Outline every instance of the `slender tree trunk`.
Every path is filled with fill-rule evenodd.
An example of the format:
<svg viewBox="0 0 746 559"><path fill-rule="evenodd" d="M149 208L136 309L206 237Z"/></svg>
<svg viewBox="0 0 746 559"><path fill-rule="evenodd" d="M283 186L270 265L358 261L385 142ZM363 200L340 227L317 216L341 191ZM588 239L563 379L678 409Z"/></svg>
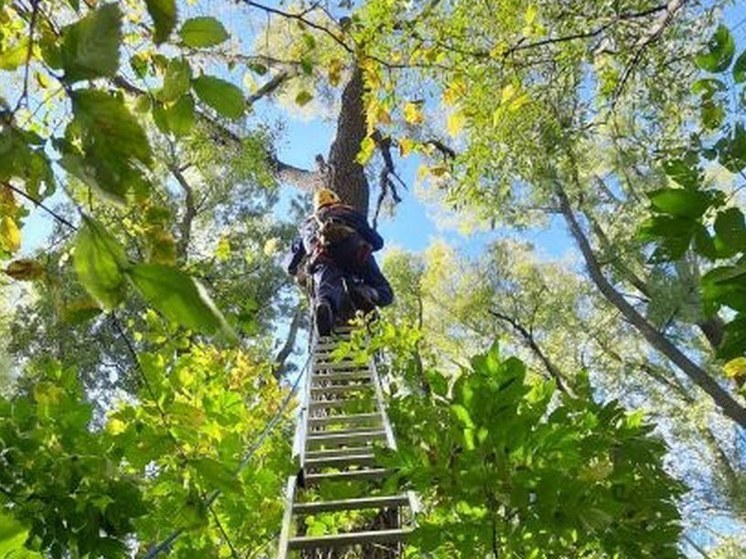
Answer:
<svg viewBox="0 0 746 559"><path fill-rule="evenodd" d="M592 280L607 300L618 309L622 314L652 346L672 362L699 387L712 397L723 413L743 427L746 427L746 409L699 366L690 359L660 332L653 327L611 284L603 274L599 263L585 233L580 226L564 190L558 185L556 189L561 212L583 256Z"/></svg>

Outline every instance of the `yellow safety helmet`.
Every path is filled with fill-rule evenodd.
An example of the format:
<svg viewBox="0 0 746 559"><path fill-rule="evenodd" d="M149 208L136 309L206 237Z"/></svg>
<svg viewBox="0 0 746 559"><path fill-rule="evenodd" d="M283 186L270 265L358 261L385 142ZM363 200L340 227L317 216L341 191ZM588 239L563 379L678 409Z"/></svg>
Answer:
<svg viewBox="0 0 746 559"><path fill-rule="evenodd" d="M340 203L340 199L338 195L333 191L328 189L323 188L316 191L314 195L314 206L316 210L324 206L333 204Z"/></svg>

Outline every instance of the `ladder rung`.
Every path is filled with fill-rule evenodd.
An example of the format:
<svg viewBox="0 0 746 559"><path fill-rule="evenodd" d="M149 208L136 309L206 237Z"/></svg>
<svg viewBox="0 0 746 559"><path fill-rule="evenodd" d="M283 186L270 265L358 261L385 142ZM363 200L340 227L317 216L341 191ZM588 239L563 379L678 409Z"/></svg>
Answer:
<svg viewBox="0 0 746 559"><path fill-rule="evenodd" d="M309 426L314 427L337 423L344 424L354 424L365 423L369 421L382 421L382 417L379 411L374 413L366 413L343 415L316 417L309 418L308 421Z"/></svg>
<svg viewBox="0 0 746 559"><path fill-rule="evenodd" d="M361 380L363 379L368 380L372 379L370 370L363 370L365 371L345 372L337 372L325 374L312 374L312 381L336 381Z"/></svg>
<svg viewBox="0 0 746 559"><path fill-rule="evenodd" d="M370 466L375 465L375 455L371 454L359 454L361 455L341 456L336 456L305 459L303 466L307 468L344 467L347 466Z"/></svg>
<svg viewBox="0 0 746 559"><path fill-rule="evenodd" d="M308 439L321 438L333 435L334 436L357 435L363 433L373 433L384 432L382 428L363 426L362 428L352 429L327 430L315 431L309 432L307 437Z"/></svg>
<svg viewBox="0 0 746 559"><path fill-rule="evenodd" d="M343 481L352 481L378 479L386 477L394 473L392 469L375 468L373 469L363 469L339 472L321 473L310 473L305 475L305 480L307 484L319 483L323 481L330 481L334 482Z"/></svg>
<svg viewBox="0 0 746 559"><path fill-rule="evenodd" d="M346 399L322 400L313 400L308 403L308 407L309 411L314 411L322 409L334 409L343 408L349 405L361 402L359 398L348 398ZM375 406L375 402L371 400L368 402L371 406Z"/></svg>
<svg viewBox="0 0 746 559"><path fill-rule="evenodd" d="M332 395L341 394L352 391L369 390L373 389L375 387L370 383L359 383L357 384L323 386L313 386L310 390L311 396L316 396L326 394Z"/></svg>
<svg viewBox="0 0 746 559"><path fill-rule="evenodd" d="M329 449L309 450L304 453L305 459L330 456L348 456L365 454L370 452L370 446L360 446L356 447L337 448Z"/></svg>
<svg viewBox="0 0 746 559"><path fill-rule="evenodd" d="M383 430L377 430L373 431L355 431L338 434L331 432L318 435L314 434L309 434L306 439L306 445L314 444L319 446L328 445L346 445L353 442L358 442L370 440L385 439L387 433Z"/></svg>
<svg viewBox="0 0 746 559"><path fill-rule="evenodd" d="M314 372L321 370L346 370L350 371L357 370L370 370L370 367L368 363L361 363L351 360L344 360L342 361L333 361L322 363L315 362L313 368Z"/></svg>
<svg viewBox="0 0 746 559"><path fill-rule="evenodd" d="M409 500L407 495L393 495L389 496L381 496L339 500L302 503L295 503L293 506L293 512L297 514L311 514L349 510L354 510L376 508L388 508L409 506Z"/></svg>
<svg viewBox="0 0 746 559"><path fill-rule="evenodd" d="M325 344L337 342L340 340L344 340L346 341L350 339L350 332L336 332L328 336L320 336L318 339L318 344Z"/></svg>
<svg viewBox="0 0 746 559"><path fill-rule="evenodd" d="M385 530L358 532L353 532L321 536L305 537L294 537L289 540L289 549L308 549L334 547L341 547L362 544L387 543L395 543L403 541L412 531L411 529L389 529Z"/></svg>

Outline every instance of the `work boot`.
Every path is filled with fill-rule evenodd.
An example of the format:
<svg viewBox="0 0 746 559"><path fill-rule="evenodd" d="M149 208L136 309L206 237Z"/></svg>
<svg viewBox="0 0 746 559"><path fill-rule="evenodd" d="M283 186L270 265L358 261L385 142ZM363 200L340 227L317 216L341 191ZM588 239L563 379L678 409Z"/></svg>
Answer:
<svg viewBox="0 0 746 559"><path fill-rule="evenodd" d="M350 292L350 294L357 309L361 310L366 314L372 311L376 308L376 304L378 300L378 293L376 289L366 285L355 285Z"/></svg>
<svg viewBox="0 0 746 559"><path fill-rule="evenodd" d="M334 315L330 304L325 300L320 300L315 307L315 320L317 333L319 337L332 335L331 334L334 324Z"/></svg>

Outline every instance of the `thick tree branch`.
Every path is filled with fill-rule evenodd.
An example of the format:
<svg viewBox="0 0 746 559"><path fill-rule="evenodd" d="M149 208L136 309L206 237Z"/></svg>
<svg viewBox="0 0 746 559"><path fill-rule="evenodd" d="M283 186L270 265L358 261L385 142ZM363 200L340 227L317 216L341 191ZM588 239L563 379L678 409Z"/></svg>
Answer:
<svg viewBox="0 0 746 559"><path fill-rule="evenodd" d="M743 427L746 427L746 409L700 367L691 360L660 332L656 329L618 292L604 276L593 249L578 222L566 194L560 185L557 185L556 190L561 212L582 254L592 280L607 300L618 309L622 314L654 348L665 356L699 387L709 395L727 416Z"/></svg>
<svg viewBox="0 0 746 559"><path fill-rule="evenodd" d="M645 281L634 273L621 259L621 255L617 254L616 248L596 219L588 211L584 211L583 213L591 226L592 230L604 249L613 255L613 259L610 260L611 265L644 296L650 298L650 293L648 287Z"/></svg>
<svg viewBox="0 0 746 559"><path fill-rule="evenodd" d="M550 376L554 379L557 384L558 389L569 395L569 390L565 385L562 375L558 368L546 355L541 349L532 333L528 331L525 327L512 317L493 309L489 309L488 313L496 318L508 323L513 329L517 331L535 355L542 362Z"/></svg>
<svg viewBox="0 0 746 559"><path fill-rule="evenodd" d="M267 159L269 165L275 176L279 181L295 185L300 189L312 191L323 184L323 176L319 173L303 169L284 163L268 150ZM240 146L242 142L241 137L220 122L201 111L197 111L197 118L214 133L213 140ZM139 88L121 76L116 76L112 81L116 86L133 95L149 95L147 91ZM282 84L278 83L273 87L267 87L276 77L262 88L263 92L260 97L258 91L247 99L248 103L256 100L271 93Z"/></svg>
<svg viewBox="0 0 746 559"><path fill-rule="evenodd" d="M281 71L274 76L255 92L247 98L247 104L252 105L257 101L271 94L296 74L286 71Z"/></svg>

